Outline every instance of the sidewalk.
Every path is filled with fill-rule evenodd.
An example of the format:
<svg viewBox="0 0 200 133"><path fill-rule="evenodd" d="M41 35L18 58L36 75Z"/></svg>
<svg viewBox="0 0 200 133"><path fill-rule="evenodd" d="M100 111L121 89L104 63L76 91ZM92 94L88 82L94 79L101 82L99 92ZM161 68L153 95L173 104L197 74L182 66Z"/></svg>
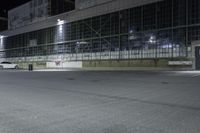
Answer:
<svg viewBox="0 0 200 133"><path fill-rule="evenodd" d="M192 69L188 68L163 68L147 67L89 67L85 68L49 68L43 69L45 68L41 69L35 69L32 71L192 71Z"/></svg>

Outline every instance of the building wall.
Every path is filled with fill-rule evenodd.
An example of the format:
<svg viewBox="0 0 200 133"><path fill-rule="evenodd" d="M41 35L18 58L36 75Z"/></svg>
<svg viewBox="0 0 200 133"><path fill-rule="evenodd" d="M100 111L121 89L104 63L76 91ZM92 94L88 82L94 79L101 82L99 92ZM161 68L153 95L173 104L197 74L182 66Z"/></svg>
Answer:
<svg viewBox="0 0 200 133"><path fill-rule="evenodd" d="M97 0L99 1L95 0L76 0L76 9L79 9L77 10L88 8L93 6L97 6L97 5L109 2L114 1L112 0Z"/></svg>
<svg viewBox="0 0 200 133"><path fill-rule="evenodd" d="M139 59L180 58L188 58L191 53L191 42L200 39L200 12L198 11L200 4L198 0L165 0L136 6L129 7L125 9L118 8L118 10L104 14L88 17L88 18L80 19L70 22L79 16L69 15L70 20L66 23L23 34L16 35L5 38L6 54L6 58L19 58L28 57L25 59L35 58L39 57L39 60L50 60L48 61L59 59L74 61L87 60L108 60ZM72 14L81 13L85 14L88 10L91 10L95 8L85 9L72 13ZM34 45L32 45L33 40L36 40Z"/></svg>
<svg viewBox="0 0 200 133"><path fill-rule="evenodd" d="M8 13L8 29L10 30L14 30L21 27L32 24L32 23L43 20L49 16L48 5L48 0L33 0L29 2L11 10Z"/></svg>
<svg viewBox="0 0 200 133"><path fill-rule="evenodd" d="M74 10L75 6L73 2L68 2L65 0L31 0L31 1L25 4L13 9L8 12L9 28L9 30L15 30L18 28L20 28L34 23L39 22L48 18L48 17L56 15L61 13L66 12L73 10Z"/></svg>

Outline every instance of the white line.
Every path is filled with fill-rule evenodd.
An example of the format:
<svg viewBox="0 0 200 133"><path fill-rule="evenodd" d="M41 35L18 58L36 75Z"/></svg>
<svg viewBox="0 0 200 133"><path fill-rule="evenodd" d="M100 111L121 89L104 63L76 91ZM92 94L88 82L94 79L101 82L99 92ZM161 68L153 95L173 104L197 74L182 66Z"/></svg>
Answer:
<svg viewBox="0 0 200 133"><path fill-rule="evenodd" d="M194 77L199 77L200 75L199 73L198 75L191 76Z"/></svg>

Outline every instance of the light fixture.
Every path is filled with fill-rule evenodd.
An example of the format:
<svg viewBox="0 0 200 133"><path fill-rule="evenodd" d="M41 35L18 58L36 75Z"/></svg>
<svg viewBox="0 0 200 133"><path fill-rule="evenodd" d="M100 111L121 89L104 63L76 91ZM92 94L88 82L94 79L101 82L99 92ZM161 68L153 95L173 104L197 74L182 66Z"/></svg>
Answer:
<svg viewBox="0 0 200 133"><path fill-rule="evenodd" d="M61 25L65 23L65 21L60 19L57 19L57 25Z"/></svg>
<svg viewBox="0 0 200 133"><path fill-rule="evenodd" d="M152 44L156 43L156 37L152 35L151 35L148 42Z"/></svg>
<svg viewBox="0 0 200 133"><path fill-rule="evenodd" d="M1 35L0 34L0 39L2 39L6 36Z"/></svg>
<svg viewBox="0 0 200 133"><path fill-rule="evenodd" d="M130 30L129 33L132 34L133 32L133 30Z"/></svg>
<svg viewBox="0 0 200 133"><path fill-rule="evenodd" d="M82 42L76 42L76 44L80 45L84 45L89 43L85 41L80 41Z"/></svg>

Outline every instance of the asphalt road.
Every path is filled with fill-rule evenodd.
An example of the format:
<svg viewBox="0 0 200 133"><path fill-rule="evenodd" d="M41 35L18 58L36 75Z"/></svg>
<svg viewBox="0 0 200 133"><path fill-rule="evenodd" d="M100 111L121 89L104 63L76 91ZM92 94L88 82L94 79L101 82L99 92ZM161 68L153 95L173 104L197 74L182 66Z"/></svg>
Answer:
<svg viewBox="0 0 200 133"><path fill-rule="evenodd" d="M179 72L129 71L120 72L115 71L111 72L84 71L68 72L32 72L12 71L7 70L5 71L0 71L0 133L200 133L200 73L190 72Z"/></svg>

